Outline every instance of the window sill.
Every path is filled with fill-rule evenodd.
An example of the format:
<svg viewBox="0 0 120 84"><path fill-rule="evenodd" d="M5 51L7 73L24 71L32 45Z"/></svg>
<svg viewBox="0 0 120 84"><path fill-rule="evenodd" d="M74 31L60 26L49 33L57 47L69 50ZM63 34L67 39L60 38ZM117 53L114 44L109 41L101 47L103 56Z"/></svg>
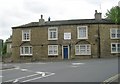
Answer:
<svg viewBox="0 0 120 84"><path fill-rule="evenodd" d="M111 54L119 54L120 52L111 52Z"/></svg>
<svg viewBox="0 0 120 84"><path fill-rule="evenodd" d="M59 40L57 39L48 39L49 41L54 40Z"/></svg>
<svg viewBox="0 0 120 84"><path fill-rule="evenodd" d="M111 38L111 40L119 40L120 38Z"/></svg>
<svg viewBox="0 0 120 84"><path fill-rule="evenodd" d="M79 39L89 39L87 38L76 38Z"/></svg>
<svg viewBox="0 0 120 84"><path fill-rule="evenodd" d="M20 54L20 56L32 56L32 54Z"/></svg>
<svg viewBox="0 0 120 84"><path fill-rule="evenodd" d="M90 54L76 54L76 56L78 56L81 55L79 56L86 55L92 55Z"/></svg>
<svg viewBox="0 0 120 84"><path fill-rule="evenodd" d="M26 41L31 41L29 40L21 40L25 42Z"/></svg>

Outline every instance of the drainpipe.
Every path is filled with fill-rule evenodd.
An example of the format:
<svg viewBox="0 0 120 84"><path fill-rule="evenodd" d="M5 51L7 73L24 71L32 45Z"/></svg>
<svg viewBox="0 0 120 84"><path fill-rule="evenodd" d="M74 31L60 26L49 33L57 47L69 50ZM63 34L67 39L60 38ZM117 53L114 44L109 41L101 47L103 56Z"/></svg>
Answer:
<svg viewBox="0 0 120 84"><path fill-rule="evenodd" d="M95 19L98 23L98 39L97 37L98 45L98 58L101 58L101 51L100 38L100 20L102 20L102 13L98 12L97 11L96 9L95 11L95 15L94 13Z"/></svg>
<svg viewBox="0 0 120 84"><path fill-rule="evenodd" d="M99 30L100 26L98 22L98 58L101 58L101 51L100 38L100 28Z"/></svg>

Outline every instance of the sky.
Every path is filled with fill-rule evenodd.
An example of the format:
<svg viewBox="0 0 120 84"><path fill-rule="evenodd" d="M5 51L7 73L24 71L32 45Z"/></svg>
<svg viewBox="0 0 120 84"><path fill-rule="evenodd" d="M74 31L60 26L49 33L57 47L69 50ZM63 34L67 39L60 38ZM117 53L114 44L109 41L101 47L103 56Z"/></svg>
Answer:
<svg viewBox="0 0 120 84"><path fill-rule="evenodd" d="M51 21L58 20L62 20L79 19L93 19L94 17L95 10L98 10L98 12L102 12L102 18L105 18L105 14L107 11L108 10L114 6L117 6L120 0L0 0L0 39L7 40L5 39L9 38L11 34L12 36L12 28L10 27L13 27L25 24L32 22L38 22L40 18L41 14L42 14L44 19L47 21L49 16L51 19Z"/></svg>

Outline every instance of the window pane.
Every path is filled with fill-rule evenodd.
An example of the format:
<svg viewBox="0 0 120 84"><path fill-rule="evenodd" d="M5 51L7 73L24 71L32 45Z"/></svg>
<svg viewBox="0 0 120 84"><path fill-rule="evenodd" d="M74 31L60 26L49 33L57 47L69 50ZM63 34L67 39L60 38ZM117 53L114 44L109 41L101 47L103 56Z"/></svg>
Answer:
<svg viewBox="0 0 120 84"><path fill-rule="evenodd" d="M50 31L52 31L53 32L57 30L55 29L50 29Z"/></svg>
<svg viewBox="0 0 120 84"><path fill-rule="evenodd" d="M114 44L111 45L113 46L111 47L116 48L116 45Z"/></svg>
<svg viewBox="0 0 120 84"><path fill-rule="evenodd" d="M116 34L116 29L111 29L111 33L114 34Z"/></svg>
<svg viewBox="0 0 120 84"><path fill-rule="evenodd" d="M50 32L50 38L52 38L52 32Z"/></svg>
<svg viewBox="0 0 120 84"><path fill-rule="evenodd" d="M116 44L112 44L112 52L116 52Z"/></svg>
<svg viewBox="0 0 120 84"><path fill-rule="evenodd" d="M24 47L25 49L25 54L29 54L29 48L28 47Z"/></svg>
<svg viewBox="0 0 120 84"><path fill-rule="evenodd" d="M24 54L24 49L25 48L21 47L21 54Z"/></svg>
<svg viewBox="0 0 120 84"><path fill-rule="evenodd" d="M30 54L32 54L32 47L30 47Z"/></svg>
<svg viewBox="0 0 120 84"><path fill-rule="evenodd" d="M76 55L90 55L91 53L90 45L86 44L83 44L78 46L77 44L76 49Z"/></svg>
<svg viewBox="0 0 120 84"><path fill-rule="evenodd" d="M49 37L50 39L54 39L57 38L57 29L56 28L54 29L49 29L49 35L50 33Z"/></svg>
<svg viewBox="0 0 120 84"><path fill-rule="evenodd" d="M80 28L79 31L79 37L83 38L86 37L86 28Z"/></svg>
<svg viewBox="0 0 120 84"><path fill-rule="evenodd" d="M29 40L29 33L27 33L26 36L26 40Z"/></svg>
<svg viewBox="0 0 120 84"><path fill-rule="evenodd" d="M30 40L30 31L28 30L23 30L23 40Z"/></svg>
<svg viewBox="0 0 120 84"><path fill-rule="evenodd" d="M116 48L112 48L112 52L116 52Z"/></svg>
<svg viewBox="0 0 120 84"><path fill-rule="evenodd" d="M112 34L112 38L115 38L116 36L116 34Z"/></svg>
<svg viewBox="0 0 120 84"><path fill-rule="evenodd" d="M118 29L117 32L117 37L120 38L120 29Z"/></svg>
<svg viewBox="0 0 120 84"><path fill-rule="evenodd" d="M58 52L58 47L55 45L49 45L49 55L56 55Z"/></svg>
<svg viewBox="0 0 120 84"><path fill-rule="evenodd" d="M79 54L79 46L76 46L76 54Z"/></svg>
<svg viewBox="0 0 120 84"><path fill-rule="evenodd" d="M120 54L120 44L118 44L118 51Z"/></svg>
<svg viewBox="0 0 120 84"><path fill-rule="evenodd" d="M111 29L111 34L112 38L115 38L116 36L116 29Z"/></svg>
<svg viewBox="0 0 120 84"><path fill-rule="evenodd" d="M49 54L53 54L52 50L49 50Z"/></svg>
<svg viewBox="0 0 120 84"><path fill-rule="evenodd" d="M80 54L86 54L86 52L85 45L80 45Z"/></svg>
<svg viewBox="0 0 120 84"><path fill-rule="evenodd" d="M53 38L56 38L56 32L53 32Z"/></svg>
<svg viewBox="0 0 120 84"><path fill-rule="evenodd" d="M25 41L26 39L26 33L24 33L24 37L23 37Z"/></svg>

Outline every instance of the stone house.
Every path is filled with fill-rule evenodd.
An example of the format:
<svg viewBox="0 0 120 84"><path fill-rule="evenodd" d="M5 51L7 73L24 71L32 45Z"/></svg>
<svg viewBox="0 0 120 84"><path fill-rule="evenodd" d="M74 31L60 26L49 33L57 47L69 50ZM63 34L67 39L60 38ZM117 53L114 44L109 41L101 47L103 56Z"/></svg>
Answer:
<svg viewBox="0 0 120 84"><path fill-rule="evenodd" d="M2 56L3 44L3 40L1 38L0 40L0 56Z"/></svg>
<svg viewBox="0 0 120 84"><path fill-rule="evenodd" d="M102 57L119 56L120 54L120 24L116 24L111 21L106 19L102 19L101 14L96 11L95 12L95 18L93 19L84 19L66 20L54 21L50 21L50 17L47 22L44 20L42 15L41 14L41 19L39 19L39 22L33 22L23 25L15 27L12 27L13 34L12 35L12 58L14 62L21 60L27 60L29 61L34 60L59 59L71 59L90 58L98 58Z"/></svg>
<svg viewBox="0 0 120 84"><path fill-rule="evenodd" d="M6 41L7 48L6 52L9 54L13 53L12 52L12 36L10 36Z"/></svg>

